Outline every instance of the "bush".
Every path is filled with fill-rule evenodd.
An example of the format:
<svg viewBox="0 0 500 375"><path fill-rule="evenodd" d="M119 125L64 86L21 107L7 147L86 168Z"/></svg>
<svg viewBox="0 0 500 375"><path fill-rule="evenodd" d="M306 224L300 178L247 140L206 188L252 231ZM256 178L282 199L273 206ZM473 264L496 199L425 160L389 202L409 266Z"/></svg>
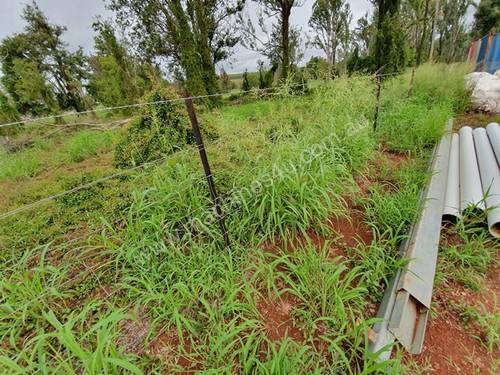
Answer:
<svg viewBox="0 0 500 375"><path fill-rule="evenodd" d="M124 168L149 162L183 149L186 145L194 143L194 138L186 111L182 103L170 102L160 102L181 97L171 89L162 87L154 90L145 97L145 102L155 102L155 104L145 106L140 115L132 121L126 132L125 137L120 141L115 149L114 163L116 167ZM215 138L215 131L205 125L200 125L202 132L209 139Z"/></svg>

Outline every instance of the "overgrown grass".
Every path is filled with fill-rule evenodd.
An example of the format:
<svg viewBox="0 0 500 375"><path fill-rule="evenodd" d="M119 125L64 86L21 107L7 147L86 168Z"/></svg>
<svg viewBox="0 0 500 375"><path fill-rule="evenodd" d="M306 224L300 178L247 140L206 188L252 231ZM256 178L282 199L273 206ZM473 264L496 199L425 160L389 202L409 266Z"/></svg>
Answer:
<svg viewBox="0 0 500 375"><path fill-rule="evenodd" d="M450 232L455 234L450 237L445 237L445 242L441 245L440 260L438 264L438 272L436 276L438 283L456 281L475 291L479 291L482 287L488 271L491 266L498 261L495 256L497 252L498 242L491 238L489 231L485 226L481 225L479 219L466 217L467 219L459 221L456 225L451 227ZM487 218L483 218L485 223Z"/></svg>
<svg viewBox="0 0 500 375"><path fill-rule="evenodd" d="M464 83L464 76L467 72L465 65L451 65L438 64L421 66L417 71L413 94L409 99L406 93L409 80L409 74L389 80L384 85L382 93L380 117L378 131L380 141L391 150L399 152L410 151L414 153L425 151L431 148L441 136L443 132L443 125L451 115L462 112L467 108L469 101L467 92Z"/></svg>
<svg viewBox="0 0 500 375"><path fill-rule="evenodd" d="M419 190L425 181L425 161L433 142L439 135L439 121L452 110L462 92L450 93L448 102L440 100L439 81L431 81L433 69L425 67L416 75L428 83L414 86L416 99L402 99L407 88L401 83L387 83L387 100L398 97L399 108L386 101L380 121L380 139L418 156L418 160L406 163L398 172L387 170L390 182L372 186L370 197L363 198L367 219L376 230L373 243L345 249L345 256L330 257L330 248L338 245L326 221L333 217L348 219L348 200L359 191L353 176L364 173L379 140L371 131L374 95L374 83L367 77L341 78L318 87L306 96L295 96L280 92L276 96L200 114L200 121L213 124L221 137L206 146L223 205L232 246L224 249L220 232L194 147L173 155L167 162L138 176L99 185L56 201L40 215L27 214L2 232L0 302L0 367L11 373L169 373L184 369L204 373L277 374L335 373L364 374L384 372L404 373L400 355L381 364L367 353L368 330L373 321L365 309L381 299L384 285L402 262L397 255L397 246L405 227L415 216ZM113 138L101 140L102 133L80 133L63 146L69 161L78 162L111 146ZM67 178L62 185L67 189L94 178L93 174ZM282 244L298 236L306 241L292 249ZM290 330L276 338L269 331L284 324ZM327 239L322 245L313 242L310 231ZM278 321L262 308L263 304L278 311ZM22 234L29 224L32 228L14 241L9 238L14 231ZM398 116L406 121L405 128L397 129ZM407 131L412 142L398 143ZM64 234L50 244L54 233ZM81 229L84 240L77 237Z"/></svg>
<svg viewBox="0 0 500 375"><path fill-rule="evenodd" d="M111 147L113 145L113 141L116 136L115 134L109 131L99 132L101 131L83 131L78 133L69 140L66 146L66 152L70 161L73 162L80 162L91 156L96 156L101 151Z"/></svg>
<svg viewBox="0 0 500 375"><path fill-rule="evenodd" d="M28 152L24 152L21 154L13 156L8 156L4 151L0 155L0 181L13 180L17 180L23 177L33 177L39 174L43 169L43 164L37 157L36 153L32 151Z"/></svg>

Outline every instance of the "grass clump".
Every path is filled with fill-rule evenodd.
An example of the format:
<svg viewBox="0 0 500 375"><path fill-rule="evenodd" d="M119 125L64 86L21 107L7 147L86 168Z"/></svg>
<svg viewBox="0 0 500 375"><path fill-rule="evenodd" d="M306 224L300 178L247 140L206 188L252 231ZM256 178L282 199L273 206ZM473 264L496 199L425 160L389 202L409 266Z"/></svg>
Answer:
<svg viewBox="0 0 500 375"><path fill-rule="evenodd" d="M487 228L477 223L478 219L470 221L468 217L449 228L445 233L445 239L441 245L440 252L440 260L438 264L436 278L441 283L448 283L454 280L462 284L475 291L479 291L482 287L490 266L498 262L495 257L497 250L497 241L491 239L489 232Z"/></svg>
<svg viewBox="0 0 500 375"><path fill-rule="evenodd" d="M66 152L68 157L71 162L81 162L90 157L97 156L100 152L111 148L114 142L114 134L109 131L102 131L104 132L86 130L88 131L82 131L78 133L69 140L66 146Z"/></svg>
<svg viewBox="0 0 500 375"><path fill-rule="evenodd" d="M450 65L439 64L435 65L423 65L416 70L416 79L412 96L402 95L408 86L409 73L397 78L388 80L383 86L379 120L378 133L381 142L392 151L401 152L410 151L414 153L429 150L440 138L444 130L443 124L454 114L465 110L469 102L469 96L464 84L464 77L467 68L463 65Z"/></svg>
<svg viewBox="0 0 500 375"><path fill-rule="evenodd" d="M479 329L482 336L477 338L484 344L490 353L496 351L500 350L500 312L497 306L495 295L495 302L493 308L493 312L488 313L486 308L482 304L478 310L478 308L467 306L461 314L462 318L468 323L475 324Z"/></svg>
<svg viewBox="0 0 500 375"><path fill-rule="evenodd" d="M36 151L30 150L14 155L8 155L5 153L0 154L0 181L11 180L18 180L22 178L31 178L36 176L43 171L43 163L39 160Z"/></svg>

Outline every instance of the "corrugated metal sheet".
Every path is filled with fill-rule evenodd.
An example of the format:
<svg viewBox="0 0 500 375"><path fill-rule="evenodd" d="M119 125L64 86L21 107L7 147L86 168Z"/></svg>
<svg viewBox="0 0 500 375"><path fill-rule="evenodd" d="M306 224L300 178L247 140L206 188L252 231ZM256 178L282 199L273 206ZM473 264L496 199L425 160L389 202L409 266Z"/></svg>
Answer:
<svg viewBox="0 0 500 375"><path fill-rule="evenodd" d="M472 43L469 49L468 60L475 67L474 71L484 71L493 74L500 68L500 34L490 34Z"/></svg>

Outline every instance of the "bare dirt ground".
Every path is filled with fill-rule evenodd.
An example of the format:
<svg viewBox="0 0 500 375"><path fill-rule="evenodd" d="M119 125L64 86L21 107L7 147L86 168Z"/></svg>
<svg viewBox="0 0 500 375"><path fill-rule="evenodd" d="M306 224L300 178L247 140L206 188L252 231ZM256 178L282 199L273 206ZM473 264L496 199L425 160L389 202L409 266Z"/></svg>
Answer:
<svg viewBox="0 0 500 375"><path fill-rule="evenodd" d="M480 127L484 127L490 123L495 122L500 123L500 114L495 114L483 112L465 112L454 119L453 127L453 131L458 131L461 127L468 126L475 128Z"/></svg>
<svg viewBox="0 0 500 375"><path fill-rule="evenodd" d="M488 353L479 329L472 324L466 324L460 314L460 310L456 307L465 304L481 308L486 307L489 313L499 312L495 307L494 298L500 299L500 275L497 269L491 269L485 284L485 288L478 292L474 292L458 284L442 286L433 299L433 309L427 329L423 353L417 356L411 357L425 374L489 374L494 373L495 363L500 358L500 354L496 349L492 353Z"/></svg>

